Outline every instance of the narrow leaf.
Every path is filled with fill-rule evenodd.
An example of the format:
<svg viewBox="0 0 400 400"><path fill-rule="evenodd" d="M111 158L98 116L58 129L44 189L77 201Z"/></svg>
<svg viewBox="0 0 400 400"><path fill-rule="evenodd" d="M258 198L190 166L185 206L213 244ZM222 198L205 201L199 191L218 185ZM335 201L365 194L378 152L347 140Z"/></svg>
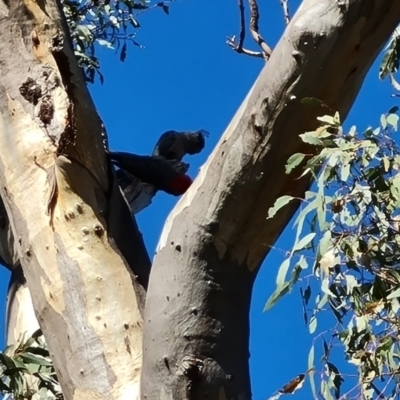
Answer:
<svg viewBox="0 0 400 400"><path fill-rule="evenodd" d="M277 289L278 289L282 288L285 282L286 275L290 265L291 258L289 257L283 261L279 269L276 280Z"/></svg>
<svg viewBox="0 0 400 400"><path fill-rule="evenodd" d="M120 61L124 62L126 58L127 52L127 46L126 42L125 42L122 47L120 55Z"/></svg>
<svg viewBox="0 0 400 400"><path fill-rule="evenodd" d="M311 289L310 285L308 285L305 290L304 292L304 296L303 296L305 304L308 305L309 300L311 295Z"/></svg>
<svg viewBox="0 0 400 400"><path fill-rule="evenodd" d="M303 249L313 240L316 235L316 233L314 232L308 234L296 243L295 244L293 248L293 252L298 251Z"/></svg>
<svg viewBox="0 0 400 400"><path fill-rule="evenodd" d="M308 370L310 383L312 394L314 399L318 398L317 397L316 387L314 377L315 373L314 360L314 344L312 344L308 356Z"/></svg>
<svg viewBox="0 0 400 400"><path fill-rule="evenodd" d="M312 131L299 135L303 142L306 143L317 146L320 146L324 143L316 136L316 132Z"/></svg>
<svg viewBox="0 0 400 400"><path fill-rule="evenodd" d="M47 360L46 359L39 356L34 355L29 353L24 353L20 355L21 359L26 363L37 364L43 366L51 366L53 365L51 361Z"/></svg>
<svg viewBox="0 0 400 400"><path fill-rule="evenodd" d="M274 217L277 212L283 207L288 204L291 200L296 199L293 197L288 195L284 195L276 200L274 206L269 209L267 219Z"/></svg>
<svg viewBox="0 0 400 400"><path fill-rule="evenodd" d="M269 310L276 304L278 300L286 294L289 290L289 284L286 284L283 288L275 290L273 294L268 299L263 311L265 312Z"/></svg>
<svg viewBox="0 0 400 400"><path fill-rule="evenodd" d="M286 174L288 174L296 167L302 162L305 157L305 154L301 153L295 153L297 154L293 154L288 160L286 166Z"/></svg>
<svg viewBox="0 0 400 400"><path fill-rule="evenodd" d="M386 298L388 300L395 298L400 296L400 287L398 288L394 291L389 294Z"/></svg>
<svg viewBox="0 0 400 400"><path fill-rule="evenodd" d="M313 315L310 319L309 326L308 326L310 334L313 334L315 331L317 327L317 319L315 315Z"/></svg>
<svg viewBox="0 0 400 400"><path fill-rule="evenodd" d="M326 123L333 126L336 126L336 123L334 117L328 115L324 115L326 116L317 117L317 120L321 122Z"/></svg>

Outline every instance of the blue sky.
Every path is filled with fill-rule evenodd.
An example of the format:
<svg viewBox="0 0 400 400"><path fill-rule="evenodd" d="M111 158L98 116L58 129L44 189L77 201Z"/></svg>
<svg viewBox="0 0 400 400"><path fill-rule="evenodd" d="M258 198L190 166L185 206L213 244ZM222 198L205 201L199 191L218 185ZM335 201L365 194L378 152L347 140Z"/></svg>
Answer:
<svg viewBox="0 0 400 400"><path fill-rule="evenodd" d="M90 87L96 105L108 131L111 149L128 151L140 154L149 154L161 133L171 129L180 130L205 129L211 133L202 154L187 158L191 165L190 173L194 178L200 165L205 161L241 103L263 66L262 60L236 54L225 43L227 36L238 33L238 10L236 1L194 0L180 0L171 5L169 17L159 9L142 14L139 19L142 26L136 38L145 48L129 47L126 61L122 64L113 50L101 49L98 54L102 64L102 72L105 77L104 86L97 83ZM272 251L266 260L259 274L254 288L251 315L251 371L253 400L264 400L296 375L307 370L307 356L312 340L303 321L300 297L296 289L269 312L263 314L263 308L268 297L274 288L276 273L285 251L290 249L294 233L290 224L275 246L278 250ZM379 115L387 110L398 101L390 96L392 91L388 83L378 81L376 65L371 71L346 124L355 124L362 128L379 123ZM153 255L164 221L177 199L161 193L157 195L151 206L139 214L137 219L149 250ZM268 0L260 3L261 19L261 32L268 43L274 46L284 30L283 15L278 0ZM303 390L290 398L305 399L311 398L308 382ZM4 272L0 282L1 299L5 298L8 274ZM290 2L292 12L300 1ZM255 48L248 37L249 47Z"/></svg>

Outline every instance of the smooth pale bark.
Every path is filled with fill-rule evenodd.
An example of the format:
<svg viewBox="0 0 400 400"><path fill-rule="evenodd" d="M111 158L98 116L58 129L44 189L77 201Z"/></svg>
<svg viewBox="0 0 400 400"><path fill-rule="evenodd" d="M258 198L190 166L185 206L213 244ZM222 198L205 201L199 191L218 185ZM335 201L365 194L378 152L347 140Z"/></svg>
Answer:
<svg viewBox="0 0 400 400"><path fill-rule="evenodd" d="M0 1L0 193L5 205L14 237L17 251L32 297L37 318L47 340L62 387L65 399L133 399L138 397L142 335L140 305L143 299L138 281L146 287L149 262L140 237L135 236L136 231L127 207L114 180L103 148L102 127L85 85L71 49L56 1L36 2L30 0L18 1Z"/></svg>
<svg viewBox="0 0 400 400"><path fill-rule="evenodd" d="M298 135L317 128L316 116L338 111L345 118L362 84L366 74L381 48L400 20L400 0L350 0L341 2L332 0L305 0L289 25L255 84L194 183L169 216L159 243L151 274L145 309L144 352L142 379L142 399L251 399L248 366L249 308L252 283L258 268L298 205L287 207L271 220L266 219L267 211L282 194L302 197L309 184L307 180L295 178L300 174L298 170L289 176L285 174L285 164L290 155L308 150L299 140ZM301 100L307 97L319 99L331 109L303 104Z"/></svg>
<svg viewBox="0 0 400 400"><path fill-rule="evenodd" d="M36 318L32 302L32 298L21 268L16 268L12 276L8 290L7 302L6 327L6 339L7 345L15 344L20 342L21 338L25 335L25 339L31 336L36 331L40 328Z"/></svg>

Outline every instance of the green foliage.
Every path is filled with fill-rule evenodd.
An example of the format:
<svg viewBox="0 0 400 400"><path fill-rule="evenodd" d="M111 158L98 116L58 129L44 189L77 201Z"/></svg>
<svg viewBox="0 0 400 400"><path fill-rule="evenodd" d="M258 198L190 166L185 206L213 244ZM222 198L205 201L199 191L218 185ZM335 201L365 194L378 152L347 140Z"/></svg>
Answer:
<svg viewBox="0 0 400 400"><path fill-rule="evenodd" d="M400 55L400 25L394 32L388 44L385 49L383 58L381 62L379 74L379 78L382 79L389 77L393 86L398 90L400 90L400 86L394 78L394 74L398 71L399 67Z"/></svg>
<svg viewBox="0 0 400 400"><path fill-rule="evenodd" d="M385 52L380 66L379 77L383 79L390 74L397 72L399 67L400 49L400 28L397 28L390 39L389 43L385 49Z"/></svg>
<svg viewBox="0 0 400 400"><path fill-rule="evenodd" d="M63 399L61 391L45 341L40 329L25 341L24 336L17 345L9 346L0 354L0 371L1 375L0 384L0 392L3 394L10 393L17 400L21 399L28 400L34 397L42 400Z"/></svg>
<svg viewBox="0 0 400 400"><path fill-rule="evenodd" d="M149 0L111 0L107 1L95 0L62 0L63 9L70 32L74 47L75 53L78 63L83 69L87 81L93 83L95 78L95 74L98 73L101 81L103 81L103 77L99 70L99 61L96 55L96 46L100 45L118 51L121 62L125 60L127 55L128 43L142 47L135 39L137 32L140 27L138 16L145 11L155 8L159 8L169 15L169 1L160 1L153 3Z"/></svg>
<svg viewBox="0 0 400 400"><path fill-rule="evenodd" d="M299 281L302 299L304 320L314 338L308 361L308 375L314 396L321 399L376 398L395 399L400 395L399 369L400 365L400 321L400 149L392 137L398 126L397 106L381 117L379 128L369 128L360 134L354 126L345 134L338 114L319 118L321 125L317 130L300 135L303 141L320 149L317 155L297 155L290 157L287 169L288 173L304 160L302 176L308 175L315 179L315 189L307 192L295 222L296 234L294 245L278 271L276 289L267 302L267 310ZM332 360L337 360L337 349L342 349L348 362L349 376L339 370ZM288 195L278 200L268 216L271 217L292 199ZM329 316L335 320L329 329L317 329L323 315L323 326L327 326L325 319ZM358 376L357 383L351 380ZM346 384L346 394L342 393ZM290 278L285 277L291 272Z"/></svg>

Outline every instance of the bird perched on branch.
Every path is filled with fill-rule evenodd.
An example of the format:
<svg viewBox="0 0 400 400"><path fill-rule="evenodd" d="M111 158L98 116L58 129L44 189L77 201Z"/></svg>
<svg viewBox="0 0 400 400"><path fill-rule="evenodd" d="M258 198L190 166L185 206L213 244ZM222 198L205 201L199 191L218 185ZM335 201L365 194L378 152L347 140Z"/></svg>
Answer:
<svg viewBox="0 0 400 400"><path fill-rule="evenodd" d="M168 131L161 135L154 149L152 156L144 156L123 152L108 152L110 160L119 168L116 173L117 175L117 181L124 193L133 214L137 213L150 204L152 199L159 189L169 194L177 196L184 194L192 183L192 179L186 173L189 168L189 164L182 162L182 158L187 154L197 154L204 148L205 142L204 137L209 134L204 130L193 132L182 132Z"/></svg>
<svg viewBox="0 0 400 400"><path fill-rule="evenodd" d="M134 176L143 182L154 186L159 190L165 191L166 193L177 196L185 193L191 183L191 178L186 173L189 167L189 165L180 161L172 160L168 160L160 156L144 156L121 152L110 152L109 157L116 166Z"/></svg>
<svg viewBox="0 0 400 400"><path fill-rule="evenodd" d="M161 135L154 149L153 154L155 156L161 156L171 160L177 160L181 161L183 157L187 154L191 155L199 153L205 147L205 139L208 135L208 132L203 130L192 132L188 132L182 133L170 130Z"/></svg>

